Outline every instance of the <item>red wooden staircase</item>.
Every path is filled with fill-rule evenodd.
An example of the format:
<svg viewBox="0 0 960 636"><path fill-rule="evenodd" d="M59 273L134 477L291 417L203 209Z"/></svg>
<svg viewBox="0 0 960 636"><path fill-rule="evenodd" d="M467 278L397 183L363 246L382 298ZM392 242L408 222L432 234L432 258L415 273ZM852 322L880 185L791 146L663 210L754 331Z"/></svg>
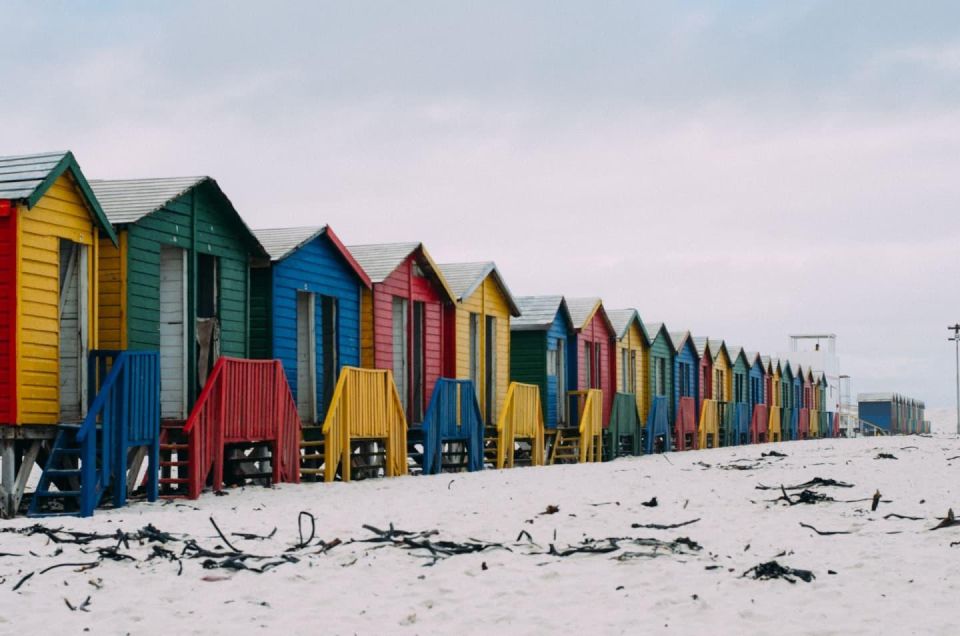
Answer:
<svg viewBox="0 0 960 636"><path fill-rule="evenodd" d="M218 360L186 423L170 422L164 424L161 433L161 494L166 497L187 497L195 500L207 486L218 492L223 486L225 466L229 469L229 483L239 484L254 481L298 483L300 478L300 421L292 395L280 362L273 360L251 360L223 357Z"/></svg>

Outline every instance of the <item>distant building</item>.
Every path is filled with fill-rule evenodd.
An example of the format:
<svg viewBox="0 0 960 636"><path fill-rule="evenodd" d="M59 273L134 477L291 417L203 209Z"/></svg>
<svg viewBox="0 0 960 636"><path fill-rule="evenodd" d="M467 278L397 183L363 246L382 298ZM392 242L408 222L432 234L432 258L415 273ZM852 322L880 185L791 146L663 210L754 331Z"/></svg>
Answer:
<svg viewBox="0 0 960 636"><path fill-rule="evenodd" d="M794 366L798 364L806 370L821 371L825 374L827 383L822 410L830 412L840 412L840 367L839 358L836 352L836 334L797 334L789 336L789 352L779 354L780 359L789 359Z"/></svg>
<svg viewBox="0 0 960 636"><path fill-rule="evenodd" d="M875 426L890 434L930 433L928 424L925 420L925 404L919 400L895 393L862 393L857 395L859 419Z"/></svg>

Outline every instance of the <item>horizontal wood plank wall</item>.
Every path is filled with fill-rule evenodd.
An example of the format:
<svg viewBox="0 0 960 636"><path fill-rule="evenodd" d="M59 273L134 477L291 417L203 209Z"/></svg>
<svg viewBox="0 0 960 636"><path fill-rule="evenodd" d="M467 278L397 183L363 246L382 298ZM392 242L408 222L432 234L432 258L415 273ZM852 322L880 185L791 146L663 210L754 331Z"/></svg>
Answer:
<svg viewBox="0 0 960 636"><path fill-rule="evenodd" d="M650 373L649 383L651 396L656 396L656 389L654 382L653 366L657 364L657 360L661 359L665 361L664 395L668 408L668 422L672 425L674 412L672 399L674 388L674 362L675 352L673 346L669 344L662 329L655 337L651 344L649 361Z"/></svg>
<svg viewBox="0 0 960 636"><path fill-rule="evenodd" d="M608 328L603 316L601 307L593 316L587 325L576 335L577 379L575 387L568 387L569 390L575 388L583 390L590 388L586 386L585 348L586 342L591 342L600 347L600 388L603 392L603 413L602 417L604 427L608 426L613 397L616 390L615 373L615 366L611 360L613 335Z"/></svg>
<svg viewBox="0 0 960 636"><path fill-rule="evenodd" d="M615 387L616 391L621 391L624 370L623 365L622 352L625 350L629 351L628 355L635 361L636 373L634 386L626 388L626 392L631 392L635 395L638 411L644 422L649 406L649 375L647 355L648 351L639 327L636 321L632 321L625 335L617 341L615 353L615 362L616 368Z"/></svg>
<svg viewBox="0 0 960 636"><path fill-rule="evenodd" d="M674 359L674 387L673 394L674 414L678 406L680 397L693 397L696 404L699 398L699 390L698 379L699 363L695 346L690 338L687 338L684 345ZM681 363L689 365L686 370L689 384L689 390L686 395L681 395ZM695 417L699 417L698 413Z"/></svg>
<svg viewBox="0 0 960 636"><path fill-rule="evenodd" d="M411 267L419 255L413 254L383 281L374 285L370 311L364 301L364 320L372 319L372 364L367 367L393 370L392 301L393 297L406 298L412 302L417 301L425 303L425 332L424 353L425 361L424 378L425 389L424 406L429 399L435 384L443 372L443 298L436 282L432 279L411 274ZM361 321L361 329L365 331L366 327ZM362 330L362 339L367 338Z"/></svg>
<svg viewBox="0 0 960 636"><path fill-rule="evenodd" d="M244 358L248 356L248 295L251 248L244 227L229 209L228 204L210 183L203 183L128 227L127 339L129 348L159 350L160 341L160 315L159 298L160 276L160 248L165 245L185 249L188 253L188 296L196 292L196 273L190 265L192 216L195 209L197 232L195 250L198 254L208 254L218 257L219 320L220 319L221 355ZM196 378L196 356L191 353L188 357L188 378ZM199 386L188 386L188 410L199 392ZM188 343L193 341L195 315L188 319Z"/></svg>
<svg viewBox="0 0 960 636"><path fill-rule="evenodd" d="M714 359L713 366L712 392L715 400L727 402L732 401L732 368L729 357L726 353L725 349L721 349ZM723 382L718 384L717 377L717 371L723 371Z"/></svg>
<svg viewBox="0 0 960 636"><path fill-rule="evenodd" d="M251 282L250 305L250 357L256 359L271 359L273 355L273 343L271 313L272 282L273 274L272 266L251 268L250 274Z"/></svg>
<svg viewBox="0 0 960 636"><path fill-rule="evenodd" d="M320 236L301 247L283 260L272 265L272 281L270 322L272 326L272 357L281 361L294 396L298 395L297 352L297 295L299 291L317 293L315 310L316 348L316 390L318 419L323 422L327 407L323 400L324 375L323 370L324 356L322 330L323 321L321 296L337 298L338 366L358 366L360 362L360 343L359 292L362 286L356 275L326 236Z"/></svg>
<svg viewBox="0 0 960 636"><path fill-rule="evenodd" d="M556 426L556 393L557 383L555 377L547 377L546 356L548 337L548 331L536 330L534 331L512 331L510 335L510 376L512 381L539 386L544 426L551 428ZM556 349L556 339L553 338L553 348Z"/></svg>
<svg viewBox="0 0 960 636"><path fill-rule="evenodd" d="M469 334L470 314L479 314L479 395L484 396L486 389L486 345L488 335L486 331L486 318L490 316L496 318L496 364L495 410L492 419L487 417L485 400L480 399L481 414L485 422L495 421L503 406L509 381L510 349L510 313L506 298L492 276L488 275L472 295L457 305L454 346L457 378L470 379L469 353L470 349Z"/></svg>
<svg viewBox="0 0 960 636"><path fill-rule="evenodd" d="M127 349L126 326L126 314L127 254L128 234L124 231L118 232L119 246L115 246L109 238L101 237L98 244L99 276L98 286L99 310L98 330L99 336L99 347L106 349Z"/></svg>
<svg viewBox="0 0 960 636"><path fill-rule="evenodd" d="M745 356L738 355L732 367L733 376L741 378L742 394L738 396L734 394L733 399L738 402L745 403L749 401L749 384L748 375L749 371ZM734 393L736 389L736 381L734 381Z"/></svg>
<svg viewBox="0 0 960 636"><path fill-rule="evenodd" d="M19 212L14 206L6 217L0 217L0 425L17 423L17 350L18 278L18 224Z"/></svg>
<svg viewBox="0 0 960 636"><path fill-rule="evenodd" d="M97 264L95 244L98 240L98 232L79 190L70 177L64 173L31 210L20 209L20 269L18 335L18 422L26 424L56 424L59 418L59 238L88 246L88 314L82 318L87 321L88 348L96 348L97 338L95 326Z"/></svg>

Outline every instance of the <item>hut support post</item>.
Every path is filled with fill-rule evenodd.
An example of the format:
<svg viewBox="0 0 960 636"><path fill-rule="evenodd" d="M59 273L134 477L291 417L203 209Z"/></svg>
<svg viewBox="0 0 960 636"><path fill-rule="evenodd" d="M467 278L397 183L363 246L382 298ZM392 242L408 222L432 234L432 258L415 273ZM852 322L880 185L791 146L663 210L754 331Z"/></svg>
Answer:
<svg viewBox="0 0 960 636"><path fill-rule="evenodd" d="M15 470L16 460L16 442L13 438L0 441L0 453L2 464L2 479L0 479L0 515L4 518L13 518L17 512L30 474L39 454L41 444L41 440L32 440L29 446L21 459L19 470Z"/></svg>

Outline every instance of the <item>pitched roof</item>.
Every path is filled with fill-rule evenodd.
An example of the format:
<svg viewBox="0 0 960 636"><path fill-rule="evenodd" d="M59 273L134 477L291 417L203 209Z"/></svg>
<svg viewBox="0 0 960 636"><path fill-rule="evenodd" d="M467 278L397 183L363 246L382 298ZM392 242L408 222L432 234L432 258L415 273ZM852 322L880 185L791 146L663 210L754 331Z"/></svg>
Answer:
<svg viewBox="0 0 960 636"><path fill-rule="evenodd" d="M651 343L658 337L660 332L662 331L666 337L669 345L675 351L673 341L667 328L664 323L648 323L648 330L651 335Z"/></svg>
<svg viewBox="0 0 960 636"><path fill-rule="evenodd" d="M329 225L286 228L264 229L253 230L254 234L274 263L284 259L300 248L322 235L326 236L351 268L366 286L370 287L371 283L370 278L353 256L345 247Z"/></svg>
<svg viewBox="0 0 960 636"><path fill-rule="evenodd" d="M741 353L745 353L743 347L738 345L731 345L727 344L727 351L732 363L735 363L739 357Z"/></svg>
<svg viewBox="0 0 960 636"><path fill-rule="evenodd" d="M729 352L727 349L725 341L721 339L708 339L708 345L713 356L713 359L716 360L722 350L726 355L729 360Z"/></svg>
<svg viewBox="0 0 960 636"><path fill-rule="evenodd" d="M615 331L618 340L626 336L628 330L631 323L635 320L638 324L643 337L649 346L650 338L646 328L636 309L629 308L623 309L610 310L606 312L609 320Z"/></svg>
<svg viewBox="0 0 960 636"><path fill-rule="evenodd" d="M577 329L583 328L592 317L601 304L601 299L598 297L586 297L582 298L567 298L566 300L574 327Z"/></svg>
<svg viewBox="0 0 960 636"><path fill-rule="evenodd" d="M763 361L759 353L760 352L745 352L746 357L748 364L752 367L758 362L765 367L765 365L763 365Z"/></svg>
<svg viewBox="0 0 960 636"><path fill-rule="evenodd" d="M694 337L693 339L694 345L697 351L698 356L702 358L709 350L711 353L711 361L713 357L712 349L709 344L709 339L706 337Z"/></svg>
<svg viewBox="0 0 960 636"><path fill-rule="evenodd" d="M449 301L456 302L456 296L439 268L430 256L423 244L419 242L405 242L401 243L371 244L350 246L346 248L352 255L369 277L372 283L381 283L389 277L409 256L419 249L428 268L445 293Z"/></svg>
<svg viewBox="0 0 960 636"><path fill-rule="evenodd" d="M111 222L117 224L134 223L149 214L160 209L210 177L172 177L166 178L128 179L118 180L91 180L91 185Z"/></svg>
<svg viewBox="0 0 960 636"><path fill-rule="evenodd" d="M470 297L489 275L493 276L494 280L504 295L512 316L518 316L520 311L509 289L494 262L489 261L485 262L437 264L460 303Z"/></svg>
<svg viewBox="0 0 960 636"><path fill-rule="evenodd" d="M546 330L551 327L558 313L561 312L569 325L573 325L564 296L558 295L545 295L543 296L521 296L514 298L520 311L520 315L512 320L510 326L512 330L523 331Z"/></svg>
<svg viewBox="0 0 960 636"><path fill-rule="evenodd" d="M102 204L105 212L111 222L118 225L135 223L146 216L163 208L176 199L202 184L209 183L226 204L235 221L245 230L247 241L259 255L267 256L266 252L233 204L213 178L208 176L199 177L172 177L105 180L91 180L91 186Z"/></svg>
<svg viewBox="0 0 960 636"><path fill-rule="evenodd" d="M689 330L681 332L670 332L670 337L677 353L682 349L687 339L693 340ZM694 348L696 350L695 345Z"/></svg>
<svg viewBox="0 0 960 636"><path fill-rule="evenodd" d="M57 179L65 173L69 172L94 218L103 231L117 244L117 236L101 204L81 170L73 154L68 151L0 157L0 200L23 201L29 209L35 206Z"/></svg>

